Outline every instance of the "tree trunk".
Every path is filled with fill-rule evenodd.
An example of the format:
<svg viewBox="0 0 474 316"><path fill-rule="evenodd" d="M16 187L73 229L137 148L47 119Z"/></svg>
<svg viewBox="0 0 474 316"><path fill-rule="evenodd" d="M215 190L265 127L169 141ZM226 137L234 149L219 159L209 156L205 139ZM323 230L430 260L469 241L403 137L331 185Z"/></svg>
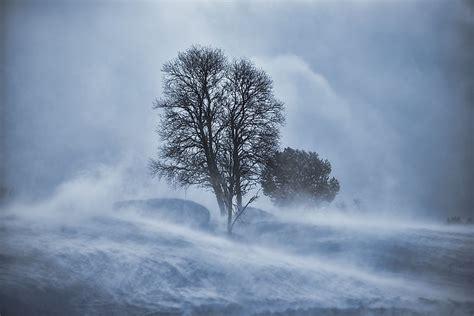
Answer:
<svg viewBox="0 0 474 316"><path fill-rule="evenodd" d="M213 184L213 189L219 208L221 216L225 216L227 212L223 193L220 186L217 184Z"/></svg>
<svg viewBox="0 0 474 316"><path fill-rule="evenodd" d="M226 209L225 204L222 198L222 196L220 196L216 193L215 192L217 202L218 204L221 216L225 216L226 212Z"/></svg>
<svg viewBox="0 0 474 316"><path fill-rule="evenodd" d="M232 202L233 198L232 196L228 196L226 200L227 214L227 231L228 235L232 235L232 229L233 227L232 223L233 219L233 209Z"/></svg>
<svg viewBox="0 0 474 316"><path fill-rule="evenodd" d="M240 163L240 159L237 148L238 148L238 143L236 140L234 146L235 146L233 155L234 159L233 172L234 172L235 180L235 185L237 208L237 214L239 214L242 208L242 189L241 182Z"/></svg>
<svg viewBox="0 0 474 316"><path fill-rule="evenodd" d="M226 214L225 195L221 184L220 177L216 164L215 160L212 159L210 154L208 160L208 164L210 171L210 179L213 190L215 194L220 211L220 216L225 216Z"/></svg>
<svg viewBox="0 0 474 316"><path fill-rule="evenodd" d="M228 210L227 227L227 231L228 235L232 235L232 227L233 229L232 220L232 209L230 209Z"/></svg>
<svg viewBox="0 0 474 316"><path fill-rule="evenodd" d="M240 212L242 208L242 194L240 182L240 178L237 182L236 189L236 199L238 212Z"/></svg>

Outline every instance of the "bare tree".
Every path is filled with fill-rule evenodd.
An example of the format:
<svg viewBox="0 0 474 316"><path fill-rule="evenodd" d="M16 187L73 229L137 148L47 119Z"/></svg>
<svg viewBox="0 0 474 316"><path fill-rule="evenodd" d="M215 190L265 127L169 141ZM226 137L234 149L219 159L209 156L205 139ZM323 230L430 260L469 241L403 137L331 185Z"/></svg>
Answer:
<svg viewBox="0 0 474 316"><path fill-rule="evenodd" d="M222 119L224 92L223 88L225 79L226 59L221 50L205 47L193 46L184 52L180 53L177 58L165 64L162 69L164 73L164 98L154 102L154 109L161 109L160 122L157 132L163 141L157 160L151 159L150 166L152 173L165 178L170 182L178 186L196 185L211 188L215 194L222 216L227 213L224 202L223 181L217 165L217 153L219 152L224 126Z"/></svg>
<svg viewBox="0 0 474 316"><path fill-rule="evenodd" d="M151 172L178 186L196 185L212 189L215 195L222 215L227 215L227 230L231 235L233 226L248 206L258 197L254 194L243 207L243 197L259 184L261 172L269 156L278 149L279 127L285 121L282 114L283 103L274 98L272 80L265 72L256 68L250 61L243 59L228 63L221 50L197 46L193 46L163 67L164 77L164 98L155 102L154 107L161 110L160 123L157 131L163 141L158 159L150 161Z"/></svg>
<svg viewBox="0 0 474 316"><path fill-rule="evenodd" d="M253 63L246 59L241 59L233 62L228 66L226 88L227 103L225 101L226 117L226 125L224 143L224 150L220 156L220 164L224 166L224 176L226 180L227 192L231 193L228 197L227 205L231 204L234 194L236 199L236 207L234 213L228 213L228 231L232 231L233 225L247 207L243 207L243 196L258 185L263 167L270 156L278 149L279 129L284 122L283 112L283 104L274 97L272 80L263 70L257 69ZM248 200L251 204L256 198L256 194Z"/></svg>

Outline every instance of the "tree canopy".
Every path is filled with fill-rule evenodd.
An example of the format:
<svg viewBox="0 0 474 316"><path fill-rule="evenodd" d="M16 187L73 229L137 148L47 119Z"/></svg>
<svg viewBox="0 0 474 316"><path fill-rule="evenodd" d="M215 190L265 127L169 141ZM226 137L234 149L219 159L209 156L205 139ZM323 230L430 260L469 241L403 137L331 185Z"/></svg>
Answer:
<svg viewBox="0 0 474 316"><path fill-rule="evenodd" d="M274 203L280 206L292 206L296 205L313 206L318 206L325 202L328 203L333 201L340 188L338 180L334 177L330 178L331 168L330 161L321 159L317 153L289 148L285 148L282 152L277 152L267 161L263 171L261 183L264 194L270 197Z"/></svg>
<svg viewBox="0 0 474 316"><path fill-rule="evenodd" d="M263 70L259 69L250 61L244 58L229 62L221 50L209 47L193 46L163 66L163 98L154 102L154 108L160 110L160 120L157 131L162 140L157 159L150 160L150 166L152 173L164 178L176 186L185 186L196 185L210 189L214 193L222 215L227 215L227 232L232 233L232 227L245 209L243 197L259 183L262 170L270 155L278 149L279 127L284 123L283 104L274 97L272 80ZM254 196L248 200L247 205L254 200Z"/></svg>

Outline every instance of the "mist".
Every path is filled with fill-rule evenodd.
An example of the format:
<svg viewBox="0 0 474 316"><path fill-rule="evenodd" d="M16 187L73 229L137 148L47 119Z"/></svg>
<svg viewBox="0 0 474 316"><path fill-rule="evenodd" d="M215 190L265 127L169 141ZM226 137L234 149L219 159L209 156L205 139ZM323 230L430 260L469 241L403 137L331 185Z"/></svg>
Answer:
<svg viewBox="0 0 474 316"><path fill-rule="evenodd" d="M471 227L441 225L434 223L405 222L383 219L370 220L332 213L326 216L316 213L274 213L271 218L249 219L237 225L234 238L227 238L216 211L208 228L197 229L170 222L156 214L142 212L133 206L118 210L110 206L117 198L127 196L122 180L113 169L101 168L65 182L50 197L41 201L11 203L2 210L0 261L0 311L7 315L67 314L72 315L131 315L151 313L158 315L267 315L272 312L281 315L368 315L447 315L467 315L473 307L471 295L472 289L473 231Z"/></svg>
<svg viewBox="0 0 474 316"><path fill-rule="evenodd" d="M315 151L332 162L334 172L343 184L340 198L349 201L358 197L369 205L392 212L409 211L431 216L472 215L473 151L471 79L469 70L472 65L470 33L473 29L472 8L463 2L374 3L358 1L334 4L327 2L268 3L158 2L142 2L137 4L92 2L82 4L65 2L8 2L3 5L3 53L4 57L3 110L3 183L19 196L40 196L51 192L58 185L80 170L99 164L116 164L129 154L142 161L134 165L141 177L146 178L146 160L155 154L158 140L154 132L157 118L151 107L152 101L161 95L161 65L190 45L196 43L221 47L232 57L248 56L272 75L278 97L286 103L287 124L283 131L282 146L291 145Z"/></svg>
<svg viewBox="0 0 474 316"><path fill-rule="evenodd" d="M7 315L48 313L127 315L141 313L201 315L221 314L336 315L383 315L384 311L399 315L466 315L474 309L472 298L474 233L470 225L445 225L447 216L474 217L474 75L474 7L469 1L315 1L133 1L3 1L0 5L0 186L9 198L0 207L0 314ZM149 174L149 159L156 156L160 142L156 132L159 114L151 108L154 100L162 96L162 65L193 44L222 48L229 58L247 57L268 73L273 80L276 97L285 103L286 124L281 131L281 148L289 146L315 152L332 163L332 174L342 183L335 201L319 209L280 209L262 194L253 206L271 215L237 226L234 239L226 237L213 193L195 187L177 188ZM206 229L197 229L142 212L137 206L117 211L114 202L154 198L179 198L197 202L209 210L212 219ZM65 300L63 306L50 297L56 294ZM46 308L38 311L43 299Z"/></svg>

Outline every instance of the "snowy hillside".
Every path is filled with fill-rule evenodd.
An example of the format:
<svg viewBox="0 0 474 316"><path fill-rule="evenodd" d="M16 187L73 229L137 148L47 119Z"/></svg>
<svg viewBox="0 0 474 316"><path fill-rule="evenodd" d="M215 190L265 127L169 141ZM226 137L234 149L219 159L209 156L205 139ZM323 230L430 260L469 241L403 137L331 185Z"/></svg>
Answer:
<svg viewBox="0 0 474 316"><path fill-rule="evenodd" d="M355 223L334 224L330 222L292 221L259 213L251 223L241 224L236 228L236 236L231 240L217 226L200 229L168 222L137 209L115 210L111 207L103 216L92 216L79 220L56 220L35 218L3 212L0 227L0 315L224 315L462 315L471 315L474 308L474 231L467 229L443 229L394 226L390 229Z"/></svg>

